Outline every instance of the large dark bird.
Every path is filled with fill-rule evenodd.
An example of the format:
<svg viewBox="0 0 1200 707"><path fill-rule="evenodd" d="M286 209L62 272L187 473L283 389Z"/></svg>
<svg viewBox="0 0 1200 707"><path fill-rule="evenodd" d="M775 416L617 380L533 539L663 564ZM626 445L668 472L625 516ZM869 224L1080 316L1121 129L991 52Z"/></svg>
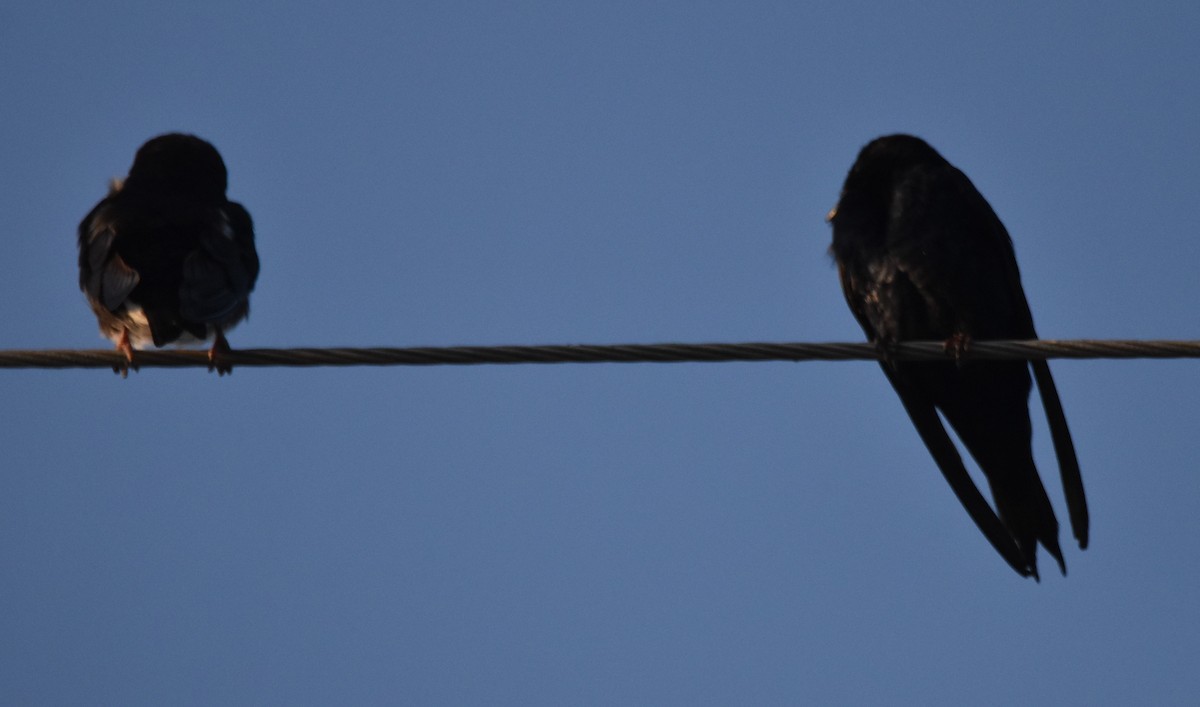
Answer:
<svg viewBox="0 0 1200 707"><path fill-rule="evenodd" d="M959 500L994 547L1020 575L1038 577L1036 555L1038 542L1055 558L1065 576L1066 568L1058 540L1058 522L1034 464L1028 399L1031 388L1030 365L1038 385L1060 468L1073 531L1082 549L1088 544L1088 512L1078 464L1061 404L1046 362L967 360L935 362L892 361L886 352L899 341L941 340L961 355L972 340L1037 338L1009 236L996 214L966 176L921 139L903 134L875 139L863 148L846 179L838 203L829 216L833 230L832 248L846 300L868 337L885 352L882 367L919 433ZM979 465L990 486L995 504L994 513L974 484L938 416L939 410Z"/></svg>
<svg viewBox="0 0 1200 707"><path fill-rule="evenodd" d="M118 368L123 375L135 361L133 349L215 339L209 353L210 367L223 375L232 369L221 357L230 350L223 333L248 315L249 297L259 271L251 217L241 205L226 198L227 172L221 157L211 144L195 136L173 133L155 137L139 148L124 183L114 182L109 194L81 221L78 233L80 285L99 321L101 333L115 342L128 364Z"/></svg>

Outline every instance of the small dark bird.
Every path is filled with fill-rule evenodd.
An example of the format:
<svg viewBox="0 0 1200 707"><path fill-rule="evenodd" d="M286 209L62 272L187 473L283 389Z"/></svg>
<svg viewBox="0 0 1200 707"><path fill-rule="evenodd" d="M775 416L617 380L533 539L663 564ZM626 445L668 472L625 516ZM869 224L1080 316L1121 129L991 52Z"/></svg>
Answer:
<svg viewBox="0 0 1200 707"><path fill-rule="evenodd" d="M222 158L212 145L196 136L174 133L152 138L138 150L126 180L112 183L109 194L82 220L78 232L80 286L97 317L102 335L114 341L128 363L115 369L125 375L130 366L136 369L134 349L214 339L209 355L210 369L222 374L231 372L232 366L221 358L230 351L224 333L248 315L250 295L260 270L251 218L241 205L226 198L227 174Z"/></svg>
<svg viewBox="0 0 1200 707"><path fill-rule="evenodd" d="M1038 542L1054 557L1065 576L1066 569L1058 538L1058 522L1033 461L1028 399L1031 388L1030 366L1037 382L1057 456L1074 535L1083 549L1088 543L1088 512L1077 459L1053 379L1046 362L962 360L972 340L1037 338L1032 317L1022 286L1010 237L998 217L969 179L921 139L903 134L877 138L862 149L845 180L838 203L828 216L833 228L832 253L837 262L845 299L868 337L885 352L881 366L953 491L991 544L1020 575L1038 577L1036 554ZM942 339L958 361L922 362L892 360L886 352L898 342ZM939 410L979 465L992 490L994 513L974 484L938 416Z"/></svg>

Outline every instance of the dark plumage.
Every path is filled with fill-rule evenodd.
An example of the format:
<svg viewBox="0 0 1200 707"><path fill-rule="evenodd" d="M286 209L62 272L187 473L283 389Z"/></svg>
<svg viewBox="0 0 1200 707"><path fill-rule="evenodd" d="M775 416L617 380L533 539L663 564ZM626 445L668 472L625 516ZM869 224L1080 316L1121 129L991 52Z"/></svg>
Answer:
<svg viewBox="0 0 1200 707"><path fill-rule="evenodd" d="M838 204L829 216L833 229L832 247L846 300L869 339L884 348L906 340L942 340L960 353L972 339L1034 339L1036 334L1009 235L991 207L966 176L922 140L905 134L876 138L863 148L845 181ZM1088 513L1076 455L1047 362L1000 361L922 362L885 360L881 365L922 438L960 501L991 543L1020 575L1037 577L1036 552L1039 542L1067 572L1058 540L1058 522L1034 464L1028 399L1031 388L1030 364L1039 388L1059 464L1074 533L1082 549L1088 544ZM950 423L987 478L997 510L993 511L975 486L936 412Z"/></svg>
<svg viewBox="0 0 1200 707"><path fill-rule="evenodd" d="M219 373L230 372L231 366L220 359L229 349L223 333L248 315L249 298L259 271L251 217L241 205L226 198L227 173L223 161L213 145L195 136L172 133L155 137L140 147L124 183L114 182L110 192L81 222L78 233L80 285L99 321L101 333L115 342L131 366L135 363L133 349L215 339L208 357Z"/></svg>

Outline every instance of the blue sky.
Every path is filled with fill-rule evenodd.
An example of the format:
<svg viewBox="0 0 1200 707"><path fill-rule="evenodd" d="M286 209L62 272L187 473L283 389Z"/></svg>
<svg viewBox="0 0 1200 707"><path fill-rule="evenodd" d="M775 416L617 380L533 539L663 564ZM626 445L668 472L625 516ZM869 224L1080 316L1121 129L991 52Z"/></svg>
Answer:
<svg viewBox="0 0 1200 707"><path fill-rule="evenodd" d="M876 365L864 362L333 369L242 369L221 380L200 370L145 370L124 381L104 371L0 371L0 701L9 704L1131 704L1187 704L1200 689L1200 541L1196 362L1055 362L1092 509L1092 547L1064 545L1070 576L1024 582L1001 561L957 504ZM858 149L878 134L920 134L971 177L1010 229L1039 331L1046 338L1198 338L1200 8L1174 4L782 3L12 3L0 10L0 146L8 250L0 262L2 348L104 348L76 282L75 226L151 135L190 131L214 142L230 167L230 194L253 214L263 266L249 320L229 335L233 347L862 340L838 288L823 220ZM1066 518L1045 424L1035 420L1035 451L1061 520Z"/></svg>

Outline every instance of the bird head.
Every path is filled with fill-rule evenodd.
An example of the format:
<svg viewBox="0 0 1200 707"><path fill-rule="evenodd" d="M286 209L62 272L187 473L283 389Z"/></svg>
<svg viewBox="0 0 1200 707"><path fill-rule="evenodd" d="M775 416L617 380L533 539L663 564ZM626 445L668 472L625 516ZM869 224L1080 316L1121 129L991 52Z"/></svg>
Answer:
<svg viewBox="0 0 1200 707"><path fill-rule="evenodd" d="M220 154L210 143L195 136L177 133L169 133L151 139L138 149L124 185L125 190L134 189L150 193L193 196L205 199L219 200L224 198L227 184L227 172Z"/></svg>

